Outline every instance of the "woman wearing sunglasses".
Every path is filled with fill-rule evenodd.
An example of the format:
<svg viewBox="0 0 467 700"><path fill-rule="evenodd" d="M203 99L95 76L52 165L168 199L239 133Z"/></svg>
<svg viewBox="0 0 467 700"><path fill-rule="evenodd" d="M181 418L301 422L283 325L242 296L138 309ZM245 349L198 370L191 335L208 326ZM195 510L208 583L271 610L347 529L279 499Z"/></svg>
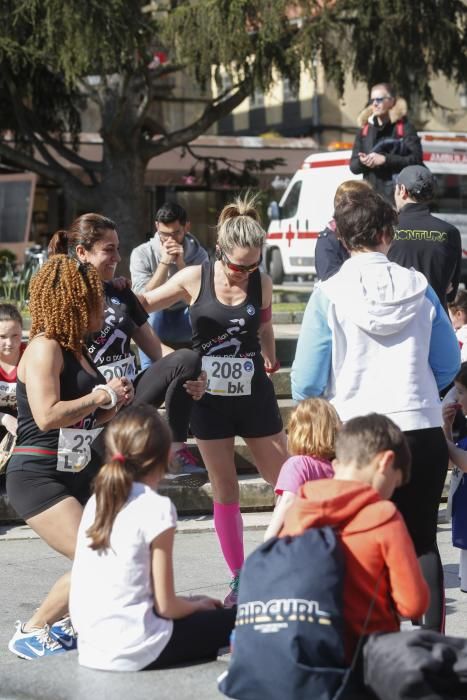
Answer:
<svg viewBox="0 0 467 700"><path fill-rule="evenodd" d="M239 489L234 459L234 442L236 435L244 438L264 479L274 486L280 469L287 456L286 439L272 383L267 376L278 369L271 315L272 285L270 278L259 270L265 234L253 201L239 200L223 209L218 222L218 236L215 261L182 269L161 287L143 295L142 300L148 311L165 308L180 300L189 304L193 335L193 346L203 357L203 368L208 374L207 393L194 407L191 418L191 427L210 477L214 504L214 523L224 557L232 573L230 591L223 603L230 606L236 603L239 571L244 561L242 521L239 504Z"/></svg>
<svg viewBox="0 0 467 700"><path fill-rule="evenodd" d="M358 123L361 128L356 137L350 163L350 169L355 174L362 174L372 187L392 204L394 203L394 177L404 168L409 165L422 164L423 158L421 143L415 128L407 119L407 104L405 100L396 96L393 86L388 83L381 83L372 87L368 104L358 117Z"/></svg>

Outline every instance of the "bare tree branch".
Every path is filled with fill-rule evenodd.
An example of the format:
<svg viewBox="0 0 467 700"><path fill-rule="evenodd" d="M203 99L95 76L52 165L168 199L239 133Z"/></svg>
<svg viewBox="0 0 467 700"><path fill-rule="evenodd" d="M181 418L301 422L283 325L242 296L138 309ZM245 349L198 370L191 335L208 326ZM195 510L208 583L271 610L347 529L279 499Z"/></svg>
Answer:
<svg viewBox="0 0 467 700"><path fill-rule="evenodd" d="M89 195L92 190L81 182L74 176L63 168L43 163L35 158L13 148L7 145L4 141L0 141L0 156L9 162L23 169L35 172L45 178L59 183L63 186L68 188L78 197L82 199Z"/></svg>
<svg viewBox="0 0 467 700"><path fill-rule="evenodd" d="M165 135L154 141L145 143L142 147L143 157L148 160L179 146L187 144L206 131L213 123L226 116L248 96L252 89L252 81L248 78L239 85L237 91L228 98L217 104L212 104L206 108L200 118L188 126L174 132Z"/></svg>

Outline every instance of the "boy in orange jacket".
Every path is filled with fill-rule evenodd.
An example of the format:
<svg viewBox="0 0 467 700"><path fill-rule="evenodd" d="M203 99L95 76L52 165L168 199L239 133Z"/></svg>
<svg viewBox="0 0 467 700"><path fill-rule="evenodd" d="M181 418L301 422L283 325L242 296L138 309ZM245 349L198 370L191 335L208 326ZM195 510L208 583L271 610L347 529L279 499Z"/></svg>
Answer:
<svg viewBox="0 0 467 700"><path fill-rule="evenodd" d="M415 619L424 614L429 604L429 591L420 569L413 545L402 517L393 503L388 500L395 489L409 480L411 457L404 435L392 421L383 415L371 414L349 420L338 432L336 443L335 478L309 482L302 486L295 501L287 513L281 536L302 534L308 528L328 525L336 528L341 536L346 568L344 591L345 651L350 661L363 629L371 601L377 588L374 606L365 633L398 631L400 627L399 616Z"/></svg>

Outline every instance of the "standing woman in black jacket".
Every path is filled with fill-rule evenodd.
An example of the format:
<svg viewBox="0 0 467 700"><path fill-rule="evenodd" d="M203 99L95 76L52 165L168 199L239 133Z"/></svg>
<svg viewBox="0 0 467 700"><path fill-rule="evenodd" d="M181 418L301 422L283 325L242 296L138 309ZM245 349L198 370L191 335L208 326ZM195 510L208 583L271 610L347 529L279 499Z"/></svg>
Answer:
<svg viewBox="0 0 467 700"><path fill-rule="evenodd" d="M423 158L421 143L415 128L407 119L407 105L404 99L396 98L393 86L388 83L381 83L372 87L369 103L357 118L361 127L355 139L349 169L355 174L363 174L364 179L368 181L377 192L393 204L394 183L392 178L408 165L422 164Z"/></svg>

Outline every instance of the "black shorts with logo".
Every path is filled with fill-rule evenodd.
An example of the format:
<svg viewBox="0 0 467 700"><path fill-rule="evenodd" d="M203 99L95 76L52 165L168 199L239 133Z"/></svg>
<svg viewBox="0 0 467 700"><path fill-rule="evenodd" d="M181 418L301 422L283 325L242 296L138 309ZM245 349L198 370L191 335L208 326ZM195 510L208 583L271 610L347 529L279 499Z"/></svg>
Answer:
<svg viewBox="0 0 467 700"><path fill-rule="evenodd" d="M268 377L263 369L256 372L252 382L252 395L238 397L232 396L227 397L210 395L206 393L200 401L194 403L191 416L191 430L195 437L204 440L212 440L238 436L245 438L252 438L265 437L276 434L282 430L283 424L272 381Z"/></svg>

